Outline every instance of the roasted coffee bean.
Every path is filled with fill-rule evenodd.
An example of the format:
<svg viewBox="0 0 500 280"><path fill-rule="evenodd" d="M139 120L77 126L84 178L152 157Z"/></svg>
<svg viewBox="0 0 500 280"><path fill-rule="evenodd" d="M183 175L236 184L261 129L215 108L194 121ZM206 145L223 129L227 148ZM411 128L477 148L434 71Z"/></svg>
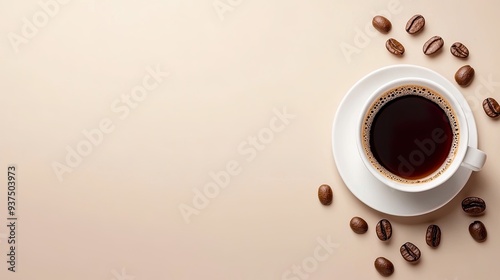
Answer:
<svg viewBox="0 0 500 280"><path fill-rule="evenodd" d="M472 215L478 215L482 214L485 210L486 208L486 204L484 200L478 197L466 197L462 202L462 208L465 213Z"/></svg>
<svg viewBox="0 0 500 280"><path fill-rule="evenodd" d="M469 225L469 232L470 234L473 238L475 240L478 242L483 242L486 240L487 236L487 232L486 228L482 222L480 221L475 221Z"/></svg>
<svg viewBox="0 0 500 280"><path fill-rule="evenodd" d="M358 234L362 234L367 232L368 228L368 226L367 222L363 219L359 217L353 217L350 222L350 226L353 231Z"/></svg>
<svg viewBox="0 0 500 280"><path fill-rule="evenodd" d="M396 39L392 38L391 38L386 41L386 47L389 52L395 55L397 55L399 56L404 54L405 50L404 46L398 41Z"/></svg>
<svg viewBox="0 0 500 280"><path fill-rule="evenodd" d="M376 30L377 29L379 32L383 33L387 33L391 30L392 26L391 22L386 18L382 16L378 15L372 19L372 24Z"/></svg>
<svg viewBox="0 0 500 280"><path fill-rule="evenodd" d="M483 108L485 112L489 117L494 118L500 116L500 106L498 102L493 98L486 98L483 102Z"/></svg>
<svg viewBox="0 0 500 280"><path fill-rule="evenodd" d="M475 72L473 68L469 65L465 65L458 69L456 73L455 74L455 79L457 83L461 86L465 87L471 84L472 81L474 77Z"/></svg>
<svg viewBox="0 0 500 280"><path fill-rule="evenodd" d="M392 226L390 222L386 219L383 219L379 221L376 226L376 233L378 238L383 241L386 241L390 239L392 235Z"/></svg>
<svg viewBox="0 0 500 280"><path fill-rule="evenodd" d="M467 47L461 43L460 42L456 42L450 47L450 51L455 57L462 58L467 58L469 55L469 51Z"/></svg>
<svg viewBox="0 0 500 280"><path fill-rule="evenodd" d="M402 256L406 261L411 262L416 262L420 259L421 255L419 248L412 243L411 242L407 242L400 247L400 252Z"/></svg>
<svg viewBox="0 0 500 280"><path fill-rule="evenodd" d="M405 30L410 34L414 34L418 33L423 30L423 29L425 25L425 18L421 15L417 14L410 18L406 25L406 26Z"/></svg>
<svg viewBox="0 0 500 280"><path fill-rule="evenodd" d="M320 186L318 190L318 197L320 201L323 205L329 205L332 203L333 197L333 192L330 186L325 184L324 184Z"/></svg>
<svg viewBox="0 0 500 280"><path fill-rule="evenodd" d="M428 227L426 233L426 243L431 247L435 248L439 246L441 238L441 231L439 227L439 226L433 224Z"/></svg>
<svg viewBox="0 0 500 280"><path fill-rule="evenodd" d="M443 46L444 44L444 40L439 36L433 36L425 43L423 47L423 51L425 55L430 55L434 54L440 50Z"/></svg>
<svg viewBox="0 0 500 280"><path fill-rule="evenodd" d="M394 267L393 263L389 260L383 257L379 257L375 260L374 265L376 269L382 276L387 276L385 277L392 275L394 271Z"/></svg>

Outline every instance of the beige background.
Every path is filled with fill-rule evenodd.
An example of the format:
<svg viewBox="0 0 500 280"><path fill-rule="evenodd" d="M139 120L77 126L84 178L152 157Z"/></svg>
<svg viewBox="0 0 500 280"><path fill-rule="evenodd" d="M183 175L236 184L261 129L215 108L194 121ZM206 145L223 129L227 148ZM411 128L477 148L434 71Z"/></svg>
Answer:
<svg viewBox="0 0 500 280"><path fill-rule="evenodd" d="M498 178L500 123L485 116L479 104L487 95L500 99L498 4L494 1L318 1L175 0L74 0L60 5L45 25L38 0L0 1L0 85L2 113L0 147L0 223L0 279L90 279L94 280L201 279L380 279L372 264L378 255L391 259L397 268L392 279L492 279L498 270L500 199ZM338 105L349 88L364 75L380 67L399 63L415 64L428 67L452 80L455 71L466 62L476 68L476 78L470 87L461 90L470 103L477 121L480 148L490 155L484 169L472 177L462 192L444 208L423 217L401 218L388 216L366 207L349 192L336 170L331 147L331 127ZM17 273L6 271L6 171L9 164L18 165ZM103 119L111 122L114 129L59 181L53 169L53 162L64 164L68 146L73 150L86 139L81 131L97 129ZM157 67L170 74L126 116L111 109L149 74L146 69ZM459 202L468 195L484 197L489 207L486 214L480 218L488 227L489 239L481 244L474 242L466 229L474 219L463 214ZM193 206L194 195L212 181L210 173L223 171L228 163L239 166L227 186L209 197L207 206L185 219L178 207ZM389 36L364 30L375 14L389 12L394 27ZM399 253L399 245L411 240L422 249L423 259L416 266L404 262ZM423 43L434 34L443 36L446 49L437 57L425 57L420 50ZM379 242L373 230L378 219L390 218L396 231L390 244ZM430 222L440 224L444 236L440 247L434 251L425 244L424 232ZM413 38L404 32L405 21L418 12L427 18L425 32ZM9 38L21 36L26 17L32 23L34 15L41 15L42 27L14 47ZM317 187L325 182L333 187L335 197L332 206L324 207L317 200ZM447 48L456 40L468 45L472 56L465 62L450 55ZM400 59L386 52L384 43L390 37L399 38L408 52ZM355 235L347 224L355 214L366 218L371 230L365 235ZM296 116L278 130L269 130L276 109ZM318 262L313 260L320 238L335 243L328 255ZM250 140L261 133L269 143L250 150ZM287 272L305 261L308 272L299 276ZM340 47L349 44L357 51L345 56ZM227 11L218 14L213 4L225 5Z"/></svg>

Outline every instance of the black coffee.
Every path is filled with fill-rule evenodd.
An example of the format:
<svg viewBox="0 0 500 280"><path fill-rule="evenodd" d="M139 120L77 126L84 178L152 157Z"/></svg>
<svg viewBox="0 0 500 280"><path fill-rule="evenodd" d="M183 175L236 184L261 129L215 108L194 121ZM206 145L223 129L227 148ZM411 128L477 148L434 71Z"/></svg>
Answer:
<svg viewBox="0 0 500 280"><path fill-rule="evenodd" d="M438 94L431 90L418 86L409 85L391 90L385 93L371 108L364 129L368 135L364 136L369 148L372 158L372 162L383 167L378 170L390 177L395 175L401 180L418 180L429 176L441 168L445 169L451 160L457 145L458 124L448 103Z"/></svg>

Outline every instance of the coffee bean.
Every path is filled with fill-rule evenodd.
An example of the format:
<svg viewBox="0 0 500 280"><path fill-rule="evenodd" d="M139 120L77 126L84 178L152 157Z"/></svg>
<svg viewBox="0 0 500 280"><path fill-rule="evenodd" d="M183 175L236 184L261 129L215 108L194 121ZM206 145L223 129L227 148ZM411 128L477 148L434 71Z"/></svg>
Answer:
<svg viewBox="0 0 500 280"><path fill-rule="evenodd" d="M441 238L441 231L439 227L439 226L433 224L428 226L426 233L426 243L431 247L435 248L439 246Z"/></svg>
<svg viewBox="0 0 500 280"><path fill-rule="evenodd" d="M362 234L367 232L368 228L368 226L367 222L363 219L359 217L353 217L350 222L350 226L353 231L358 234Z"/></svg>
<svg viewBox="0 0 500 280"><path fill-rule="evenodd" d="M489 117L494 118L500 116L500 106L498 102L493 98L486 98L483 102L483 108L485 112Z"/></svg>
<svg viewBox="0 0 500 280"><path fill-rule="evenodd" d="M405 50L404 46L398 41L396 39L392 38L391 38L386 41L386 47L389 52L395 55L396 55L400 56L404 54Z"/></svg>
<svg viewBox="0 0 500 280"><path fill-rule="evenodd" d="M482 214L485 210L486 208L486 204L484 200L478 197L466 197L462 202L462 208L465 213L472 215L478 215Z"/></svg>
<svg viewBox="0 0 500 280"><path fill-rule="evenodd" d="M487 236L487 232L486 228L482 222L480 221L475 221L469 225L469 232L470 234L473 238L475 240L478 242L483 242L486 240Z"/></svg>
<svg viewBox="0 0 500 280"><path fill-rule="evenodd" d="M376 269L382 276L387 276L385 277L392 275L394 271L394 267L393 263L389 260L383 257L379 257L375 260L374 265Z"/></svg>
<svg viewBox="0 0 500 280"><path fill-rule="evenodd" d="M457 83L461 86L465 87L471 84L472 81L474 77L475 72L473 68L469 65L465 65L458 69L456 73L455 74L455 79Z"/></svg>
<svg viewBox="0 0 500 280"><path fill-rule="evenodd" d="M430 55L434 54L440 50L443 46L444 44L444 40L439 36L433 36L425 43L423 47L423 51L425 55Z"/></svg>
<svg viewBox="0 0 500 280"><path fill-rule="evenodd" d="M417 14L410 18L406 25L406 26L405 30L410 34L414 34L418 33L423 30L423 29L425 25L425 18L421 15Z"/></svg>
<svg viewBox="0 0 500 280"><path fill-rule="evenodd" d="M376 233L378 238L383 241L386 241L390 239L392 235L392 226L390 222L386 219L383 219L379 221L376 226Z"/></svg>
<svg viewBox="0 0 500 280"><path fill-rule="evenodd" d="M411 242L407 242L400 247L400 252L403 258L407 261L412 263L416 262L420 259L421 255L419 248L412 243Z"/></svg>
<svg viewBox="0 0 500 280"><path fill-rule="evenodd" d="M469 51L467 47L461 43L460 42L456 42L450 47L450 51L455 57L462 58L467 58L469 55Z"/></svg>
<svg viewBox="0 0 500 280"><path fill-rule="evenodd" d="M377 29L379 32L383 33L387 33L391 30L392 26L391 22L386 18L382 16L378 15L372 19L372 24L376 30Z"/></svg>
<svg viewBox="0 0 500 280"><path fill-rule="evenodd" d="M333 192L330 186L325 184L324 184L320 186L318 190L318 197L320 201L323 205L329 205L332 203L333 197Z"/></svg>

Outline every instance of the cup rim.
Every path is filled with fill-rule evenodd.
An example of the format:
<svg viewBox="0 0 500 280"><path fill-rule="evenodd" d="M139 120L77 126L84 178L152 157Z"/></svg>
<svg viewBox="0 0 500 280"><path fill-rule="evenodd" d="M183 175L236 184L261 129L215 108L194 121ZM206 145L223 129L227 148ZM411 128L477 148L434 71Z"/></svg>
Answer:
<svg viewBox="0 0 500 280"><path fill-rule="evenodd" d="M423 192L437 187L441 185L451 178L460 167L465 156L468 144L468 133L467 121L463 109L458 101L452 93L444 87L437 83L431 80L417 77L406 77L393 80L382 85L371 94L364 104L358 119L356 140L359 154L365 166L379 181L392 188L400 191L409 192ZM367 112L371 107L374 101L382 94L389 90L405 84L414 84L429 87L443 96L450 105L454 111L459 124L460 132L458 136L458 145L455 154L451 163L438 177L428 182L420 183L405 183L392 180L378 171L370 162L364 150L362 136L363 123L366 116Z"/></svg>

